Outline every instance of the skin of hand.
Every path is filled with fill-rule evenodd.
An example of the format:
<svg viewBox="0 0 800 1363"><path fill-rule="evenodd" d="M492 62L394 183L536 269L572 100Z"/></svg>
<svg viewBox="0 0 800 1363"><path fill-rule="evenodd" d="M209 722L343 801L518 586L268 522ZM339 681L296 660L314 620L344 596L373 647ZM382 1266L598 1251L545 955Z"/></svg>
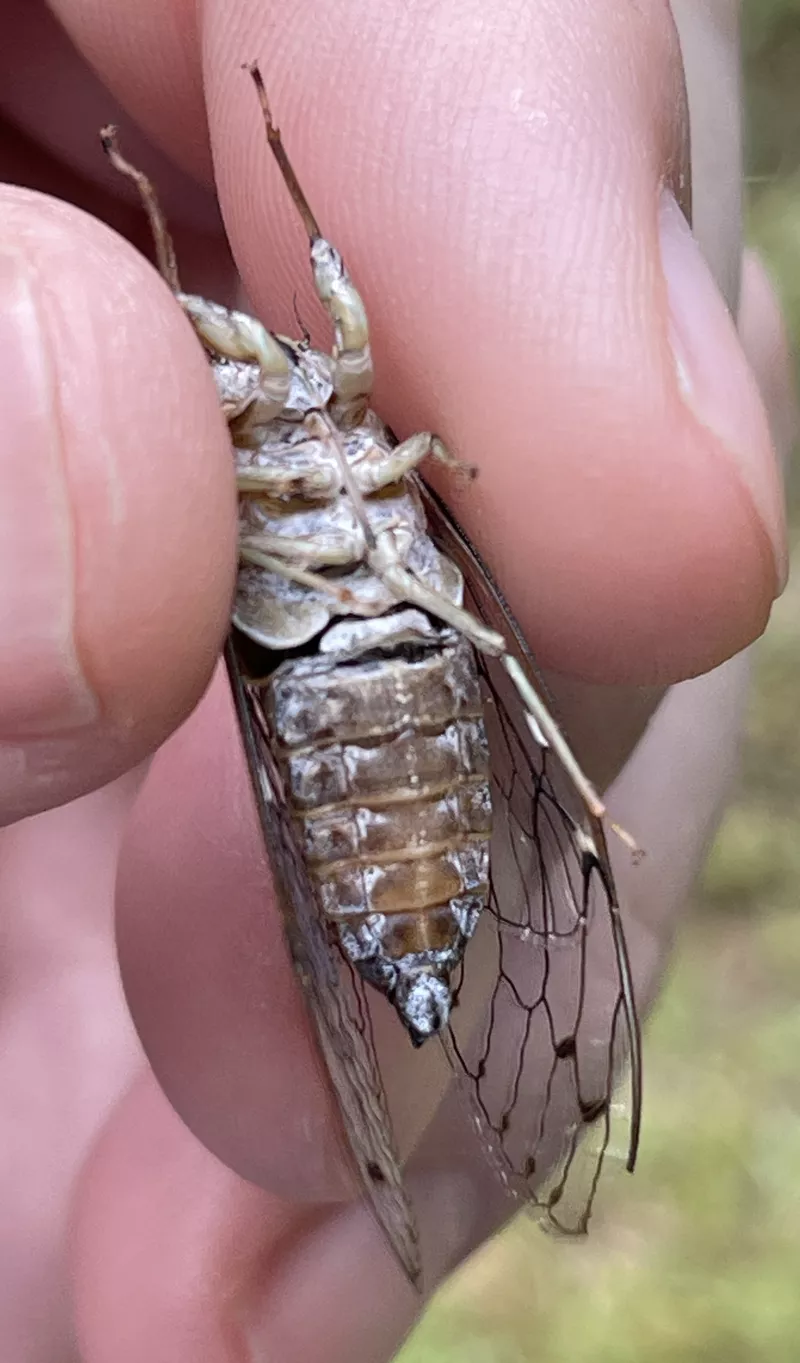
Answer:
<svg viewBox="0 0 800 1363"><path fill-rule="evenodd" d="M212 674L224 634L235 565L235 511L227 438L201 348L164 284L124 237L147 247L137 207L100 157L95 131L117 113L127 153L154 174L174 229L186 287L227 301L238 287L215 210L215 192L252 309L277 329L295 331L292 299L317 328L302 236L269 157L244 61L259 59L290 151L324 230L341 249L368 305L378 377L375 405L401 436L432 426L482 476L473 490L447 492L508 593L598 780L620 770L664 686L677 682L608 794L614 814L649 851L636 873L621 858L620 875L640 998L649 1000L731 774L747 681L742 651L763 629L786 572L780 485L760 384L779 448L792 434L791 387L780 315L758 263L740 263L736 6L683 0L672 15L664 0L536 0L535 4L411 3L298 0L291 13L259 0L7 1L1 94L0 401L4 425L2 534L0 961L3 977L0 1047L0 1342L6 1363L152 1363L390 1359L420 1309L362 1206L341 1200L345 1181L266 876L224 683ZM430 1105L408 1051L394 1076L431 1281L447 1272L509 1213L448 1097L421 1136ZM678 212L689 168L683 63L692 107L693 212L710 270ZM723 300L735 309L741 272L740 343Z"/></svg>

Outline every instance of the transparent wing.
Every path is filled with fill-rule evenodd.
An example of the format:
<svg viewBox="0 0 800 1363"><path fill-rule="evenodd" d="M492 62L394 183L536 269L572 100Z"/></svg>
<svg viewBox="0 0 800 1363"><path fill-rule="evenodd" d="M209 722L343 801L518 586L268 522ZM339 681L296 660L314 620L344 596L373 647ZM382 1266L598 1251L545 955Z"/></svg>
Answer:
<svg viewBox="0 0 800 1363"><path fill-rule="evenodd" d="M342 1144L362 1190L394 1252L412 1283L419 1287L421 1270L416 1222L403 1182L371 1032L370 1018L360 989L348 990L312 890L292 820L282 796L243 660L238 653L235 630L226 647L226 660L243 742L291 955L315 1028L323 1071L337 1101L341 1122Z"/></svg>
<svg viewBox="0 0 800 1363"><path fill-rule="evenodd" d="M602 804L581 773L551 715L543 687L518 626L485 565L435 493L419 481L433 537L465 574L465 606L504 637L536 698L533 717L503 660L480 655L492 773L493 820L489 903L463 967L458 1004L445 1045L454 1068L469 1092L479 1134L509 1191L539 1210L547 1224L568 1234L585 1232L605 1158L618 1150L622 1124L626 1166L633 1169L638 1142L641 1100L639 1031L624 933L605 837ZM616 1084L626 1060L630 1063L629 1101L615 1097Z"/></svg>

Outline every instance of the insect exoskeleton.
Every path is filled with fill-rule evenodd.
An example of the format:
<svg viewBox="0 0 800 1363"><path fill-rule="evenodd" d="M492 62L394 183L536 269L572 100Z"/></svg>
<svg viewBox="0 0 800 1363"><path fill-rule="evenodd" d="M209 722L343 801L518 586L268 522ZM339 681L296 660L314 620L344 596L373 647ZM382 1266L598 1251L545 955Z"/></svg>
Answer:
<svg viewBox="0 0 800 1363"><path fill-rule="evenodd" d="M252 341L252 322L199 298L183 299L204 340L228 348L223 358L211 358L222 405L230 413L240 493L240 569L233 621L264 652L249 689L278 768L289 807L300 828L313 886L335 940L362 977L391 1000L415 1045L441 1030L449 1022L452 977L487 899L490 822L489 758L474 647L460 630L442 623L442 616L483 632L462 607L463 575L433 544L411 471L429 453L443 454L427 433L398 446L364 401L371 374L364 308L334 248L318 251L325 289L336 298L344 344L337 358L278 337L279 352L271 357L278 411L263 392L263 364L239 356ZM349 361L342 379L342 353Z"/></svg>
<svg viewBox="0 0 800 1363"><path fill-rule="evenodd" d="M422 432L398 444L369 406L373 375L366 310L335 247L322 236L274 125L258 69L252 68L270 145L307 232L316 291L334 327L332 354L271 332L251 316L182 291L169 235L149 180L120 156L113 129L103 130L103 144L117 168L136 182L151 220L159 266L207 352L231 435L239 499L240 567L226 660L253 789L293 962L313 1020L324 1073L338 1104L343 1146L375 1216L410 1279L419 1284L421 1267L416 1221L395 1146L362 980L391 1000L415 1046L437 1034L468 1095L481 1140L507 1188L564 1230L585 1230L611 1134L615 1080L626 1052L631 1062L631 1105L627 1165L635 1163L641 1102L639 1032L624 930L606 843L603 805L555 722L523 634L485 563L417 470L426 457L459 466L435 434ZM480 920L491 938L478 981L488 981L478 1030L462 959ZM597 1137L583 1173L578 1146L590 1127ZM463 983L465 1028L450 1011ZM577 1185L577 1208L570 1212L570 1184Z"/></svg>
<svg viewBox="0 0 800 1363"><path fill-rule="evenodd" d="M450 982L487 898L490 807L488 752L474 651L455 631L437 630L421 612L404 609L376 620L335 623L324 635L317 655L282 663L260 692L292 811L303 827L305 852L322 908L341 948L366 981L388 996L417 1045L447 1024L451 1005Z"/></svg>

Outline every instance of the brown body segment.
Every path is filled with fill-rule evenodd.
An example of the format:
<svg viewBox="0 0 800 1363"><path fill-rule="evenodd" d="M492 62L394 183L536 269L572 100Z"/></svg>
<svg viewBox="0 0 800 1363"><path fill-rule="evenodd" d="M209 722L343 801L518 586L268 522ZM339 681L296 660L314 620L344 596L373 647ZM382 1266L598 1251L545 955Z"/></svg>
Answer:
<svg viewBox="0 0 800 1363"><path fill-rule="evenodd" d="M490 826L489 757L473 650L464 638L420 648L417 656L368 657L345 662L318 656L284 663L263 687L263 708L293 814L302 826L306 855L323 910L343 942L372 936L391 963L413 956L451 971L459 962L468 937L466 926L484 906L488 889L488 850Z"/></svg>
<svg viewBox="0 0 800 1363"><path fill-rule="evenodd" d="M314 892L335 941L361 976L389 998L416 1044L446 1026L451 1004L450 981L488 898L490 817L489 758L475 650L470 639L437 616L434 607L460 616L464 579L430 539L418 489L403 464L430 451L430 437L417 438L405 455L372 411L341 427L335 398L337 370L321 352L282 340L292 362L291 388L283 411L262 425L260 414L245 437L249 406L237 418L235 442L240 498L241 567L233 622L263 651L251 687L304 852ZM224 407L258 391L261 370L251 360L211 361ZM416 596L409 601L381 569L388 557L410 575ZM287 496L285 479L291 466L304 480ZM217 331L225 319L214 313Z"/></svg>

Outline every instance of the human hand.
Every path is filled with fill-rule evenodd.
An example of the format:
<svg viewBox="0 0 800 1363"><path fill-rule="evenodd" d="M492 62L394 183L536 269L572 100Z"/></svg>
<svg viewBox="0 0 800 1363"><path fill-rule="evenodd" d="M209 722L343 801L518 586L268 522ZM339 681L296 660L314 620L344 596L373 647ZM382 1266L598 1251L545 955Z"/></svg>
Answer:
<svg viewBox="0 0 800 1363"><path fill-rule="evenodd" d="M6 607L0 687L4 820L47 810L4 831L0 867L5 985L0 1032L1 1338L8 1363L51 1363L76 1356L73 1315L84 1361L389 1358L417 1307L363 1207L296 1201L340 1190L342 1176L311 1066L300 1003L265 891L262 862L224 689L219 683L155 759L139 800L144 758L182 721L204 690L223 637L236 551L229 449L202 354L178 310L143 259L93 219L25 191L3 189L3 276ZM619 7L607 0L550 0L488 12L463 6L296 6L290 20L248 0L202 5L52 3L83 57L75 56L40 6L6 3L4 175L80 205L142 242L138 215L102 162L95 133L114 111L83 59L186 172L211 183L206 117L225 222L254 308L268 323L293 331L293 289L304 317L314 317L301 240L267 154L243 61L258 57L309 197L368 300L379 382L375 405L401 435L433 425L482 476L457 509L496 570L542 663L567 677L560 690L585 756L595 773L617 769L660 686L718 664L761 632L776 588L782 545L777 474L754 382L673 208L659 246L659 186L681 183L685 128L680 61L665 6ZM614 813L649 851L645 864L622 885L642 997L650 994L729 773L744 682L740 660L670 696L611 795ZM684 50L707 103L695 116L694 208L719 279L733 289L739 270L737 128L716 129L713 168L701 156L707 138L735 65L733 39L711 7L690 11ZM412 1160L427 1266L441 1274L495 1226L505 1210L488 1173L456 1158L462 1113L446 1102ZM236 287L209 193L149 160L175 230L187 287L222 298ZM747 351L781 412L780 327L759 273L746 273ZM117 985L110 917L122 833L126 835L117 897L123 970L137 1025L168 1098L228 1169L179 1122L144 1062ZM420 1102L417 1057L398 1056L407 1115ZM669 343L673 328L692 388L681 392ZM35 297L45 350L35 340L24 286Z"/></svg>

